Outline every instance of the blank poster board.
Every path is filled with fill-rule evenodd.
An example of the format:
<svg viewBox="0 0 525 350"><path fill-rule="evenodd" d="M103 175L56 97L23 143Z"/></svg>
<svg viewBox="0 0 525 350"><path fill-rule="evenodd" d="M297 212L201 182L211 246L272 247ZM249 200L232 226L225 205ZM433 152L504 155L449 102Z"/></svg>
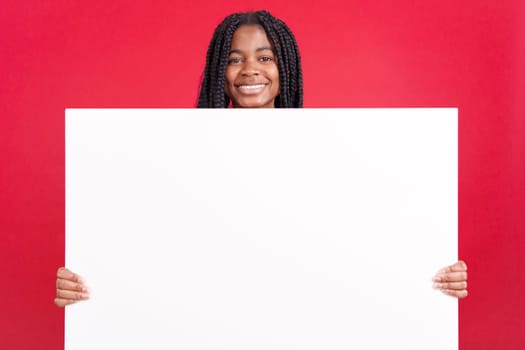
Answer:
<svg viewBox="0 0 525 350"><path fill-rule="evenodd" d="M199 109L67 109L66 114L66 265L84 276L91 289L91 300L66 308L65 350L98 349L175 349L185 350L458 349L457 301L432 289L431 279L436 270L457 260L457 109L299 109L295 110Z"/></svg>

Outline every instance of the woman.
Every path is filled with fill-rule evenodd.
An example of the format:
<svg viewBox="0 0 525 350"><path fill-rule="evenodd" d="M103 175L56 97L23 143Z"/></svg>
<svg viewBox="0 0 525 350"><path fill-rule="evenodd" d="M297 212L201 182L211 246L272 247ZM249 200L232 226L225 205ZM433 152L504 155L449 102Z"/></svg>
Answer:
<svg viewBox="0 0 525 350"><path fill-rule="evenodd" d="M198 108L226 108L230 106L237 108L301 108L303 104L302 74L299 51L293 34L285 23L265 11L231 14L216 29L207 51L205 70L198 101ZM80 276L61 266L57 272L55 305L62 307L90 297L85 283ZM434 287L451 296L462 298L467 296L467 266L462 260L439 271L434 277Z"/></svg>
<svg viewBox="0 0 525 350"><path fill-rule="evenodd" d="M265 11L234 14L227 17L216 29L209 46L206 58L206 65L198 103L198 108L227 108L231 100L233 107L301 108L303 104L302 72L299 51L294 36L286 24ZM265 86L258 90L254 83L260 83ZM247 83L252 86L243 85Z"/></svg>

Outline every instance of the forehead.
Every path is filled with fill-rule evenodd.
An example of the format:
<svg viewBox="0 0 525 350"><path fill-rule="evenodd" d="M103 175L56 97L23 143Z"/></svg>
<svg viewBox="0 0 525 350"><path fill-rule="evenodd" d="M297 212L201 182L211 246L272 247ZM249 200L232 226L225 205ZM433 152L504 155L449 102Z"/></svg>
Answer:
<svg viewBox="0 0 525 350"><path fill-rule="evenodd" d="M248 51L255 50L259 48L266 47L272 48L271 43L266 33L262 27L258 25L241 25L234 33L231 44L231 50Z"/></svg>

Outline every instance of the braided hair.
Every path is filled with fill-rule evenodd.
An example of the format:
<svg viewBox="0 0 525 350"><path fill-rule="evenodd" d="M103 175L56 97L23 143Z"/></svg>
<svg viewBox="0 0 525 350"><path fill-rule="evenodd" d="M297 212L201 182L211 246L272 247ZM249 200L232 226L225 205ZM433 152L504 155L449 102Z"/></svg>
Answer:
<svg viewBox="0 0 525 350"><path fill-rule="evenodd" d="M225 94L225 76L233 34L240 25L259 25L264 29L274 49L277 60L279 75L280 93L275 99L275 108L303 108L303 95L302 72L299 51L294 35L284 22L274 17L268 11L255 11L257 12L235 13L225 18L215 30L206 55L206 64L201 85L197 108L228 108L231 99Z"/></svg>

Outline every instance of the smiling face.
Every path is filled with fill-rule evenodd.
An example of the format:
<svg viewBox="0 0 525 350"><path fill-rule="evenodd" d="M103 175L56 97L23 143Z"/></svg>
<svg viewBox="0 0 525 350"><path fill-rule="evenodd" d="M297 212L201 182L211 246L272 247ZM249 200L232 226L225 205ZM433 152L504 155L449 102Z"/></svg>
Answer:
<svg viewBox="0 0 525 350"><path fill-rule="evenodd" d="M275 98L279 93L280 89L279 84L279 73L275 55L271 44L263 28L257 25L242 25L234 33L232 40L227 69L225 75L226 81L225 92L232 101L233 107L248 108L275 108Z"/></svg>

